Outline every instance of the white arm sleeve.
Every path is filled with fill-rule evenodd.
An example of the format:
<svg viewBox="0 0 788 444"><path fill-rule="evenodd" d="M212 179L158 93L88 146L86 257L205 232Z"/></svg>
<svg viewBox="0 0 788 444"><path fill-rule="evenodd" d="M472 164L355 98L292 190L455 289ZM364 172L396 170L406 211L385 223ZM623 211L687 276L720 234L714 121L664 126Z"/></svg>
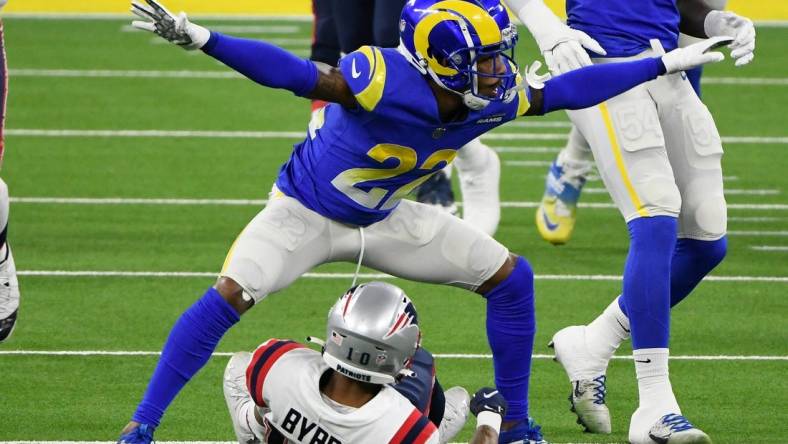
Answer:
<svg viewBox="0 0 788 444"><path fill-rule="evenodd" d="M571 40L571 36L567 35L564 31L565 25L542 0L504 0L504 3L512 10L528 29L533 36L542 52L553 49L558 44L565 41Z"/></svg>

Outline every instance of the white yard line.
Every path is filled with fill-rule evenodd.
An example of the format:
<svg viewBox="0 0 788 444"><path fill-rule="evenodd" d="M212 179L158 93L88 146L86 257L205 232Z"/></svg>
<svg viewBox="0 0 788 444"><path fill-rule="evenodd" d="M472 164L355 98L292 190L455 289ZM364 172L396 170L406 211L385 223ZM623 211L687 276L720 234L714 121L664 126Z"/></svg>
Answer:
<svg viewBox="0 0 788 444"><path fill-rule="evenodd" d="M776 246L765 245L761 246L751 246L750 249L758 251L775 252L788 252L788 246Z"/></svg>
<svg viewBox="0 0 788 444"><path fill-rule="evenodd" d="M10 69L10 76L29 77L97 77L96 72L102 71L101 77L109 77L124 78L128 77L151 78L237 78L244 78L240 75L224 76L218 76L219 73L224 73L228 71L218 71L194 70L185 75L183 71L162 71L116 70L72 70L50 69L17 69ZM712 85L763 86L788 86L788 78L774 78L762 77L758 78L736 77L704 77L701 83ZM300 27L283 25L278 26L252 25L220 25L211 28L217 31L234 34L293 34L300 31ZM569 128L573 125L569 121L523 122L519 121L507 124L514 127L533 128ZM307 47L312 43L310 38L283 38L275 37L264 39L269 43L281 46L290 46ZM130 32L137 30L130 26L122 26L122 32ZM164 40L158 39L157 42L166 43Z"/></svg>
<svg viewBox="0 0 788 444"><path fill-rule="evenodd" d="M10 201L17 204L51 204L82 205L195 205L218 206L259 206L267 204L267 200L261 199L200 199L178 198L75 198L53 197L11 197ZM728 210L762 210L767 211L774 210L779 211L788 210L788 204L727 204ZM501 208L521 208L529 209L538 207L541 202L529 201L502 201ZM611 203L585 203L581 202L578 207L592 209L616 209L615 205ZM458 206L462 206L462 202L456 202Z"/></svg>
<svg viewBox="0 0 788 444"><path fill-rule="evenodd" d="M534 167L546 167L551 165L552 161L519 161L508 160L504 161L504 166L515 167L523 167L527 168Z"/></svg>
<svg viewBox="0 0 788 444"><path fill-rule="evenodd" d="M93 78L97 77L118 78L171 78L186 79L190 78L205 79L240 79L244 77L234 71L200 71L178 70L159 71L157 70L131 70L127 71L111 70L88 70L66 69L23 69L17 68L9 70L9 75L13 77L62 77Z"/></svg>
<svg viewBox="0 0 788 444"><path fill-rule="evenodd" d="M702 84L717 85L735 85L764 86L788 86L788 78L762 78L730 77L708 77L704 76L702 79Z"/></svg>
<svg viewBox="0 0 788 444"><path fill-rule="evenodd" d="M506 127L527 128L572 128L572 123L568 121L542 121L536 120L532 121L522 120L517 120L506 123L502 126Z"/></svg>
<svg viewBox="0 0 788 444"><path fill-rule="evenodd" d="M551 147L545 146L525 147L503 146L495 146L491 148L493 148L496 152L501 153L558 153L561 149L561 147Z"/></svg>
<svg viewBox="0 0 788 444"><path fill-rule="evenodd" d="M234 25L225 24L221 25L210 25L211 30L218 32L232 34L295 34L301 32L302 27L295 25ZM137 32L141 33L146 32L138 29L130 25L123 25L120 32ZM308 43L312 41L307 39Z"/></svg>
<svg viewBox="0 0 788 444"><path fill-rule="evenodd" d="M257 139L280 138L292 138L299 139L305 137L305 132L301 131L221 131L199 130L87 130L65 129L7 129L4 134L12 136L45 137L147 137L170 138L253 138ZM519 133L491 132L481 137L486 140L566 140L568 134L560 133ZM733 136L722 138L724 143L733 144L788 144L788 137L780 137Z"/></svg>
<svg viewBox="0 0 788 444"><path fill-rule="evenodd" d="M738 236L775 237L784 237L788 236L788 231L758 231L736 230L727 231L729 235Z"/></svg>
<svg viewBox="0 0 788 444"><path fill-rule="evenodd" d="M193 278L216 277L218 273L205 271L133 271L111 270L18 270L18 276L57 277L119 277L142 278ZM621 275L589 275L537 274L535 280L554 281L621 281ZM788 277L774 276L707 276L703 281L716 282L761 282L788 283ZM315 279L352 279L355 275L351 273L313 273L303 273L302 278ZM393 276L383 273L360 273L359 278L370 280L375 279L393 279Z"/></svg>
<svg viewBox="0 0 788 444"><path fill-rule="evenodd" d="M725 189L724 192L727 195L780 195L780 190L776 189ZM595 194L608 194L607 188L597 188L589 187L583 189L582 193Z"/></svg>
<svg viewBox="0 0 788 444"><path fill-rule="evenodd" d="M731 216L727 218L729 222L772 222L785 220L785 218L779 217L753 217L745 216L739 217L735 216Z"/></svg>
<svg viewBox="0 0 788 444"><path fill-rule="evenodd" d="M158 356L162 353L158 351L114 351L92 350L0 350L0 355L33 356L117 356L125 357L144 356ZM741 355L672 355L669 359L674 360L697 361L788 361L788 356ZM434 357L440 359L492 359L492 354L439 353L434 353ZM550 354L533 354L532 359L553 359L554 355ZM231 357L233 352L214 352L212 356L221 357ZM632 355L615 355L612 359L623 360L632 360Z"/></svg>

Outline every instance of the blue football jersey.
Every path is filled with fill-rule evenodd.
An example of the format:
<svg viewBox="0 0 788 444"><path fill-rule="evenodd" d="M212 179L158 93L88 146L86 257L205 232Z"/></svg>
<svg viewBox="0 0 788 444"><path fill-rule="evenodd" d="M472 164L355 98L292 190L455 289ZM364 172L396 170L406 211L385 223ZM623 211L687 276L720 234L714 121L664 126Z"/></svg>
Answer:
<svg viewBox="0 0 788 444"><path fill-rule="evenodd" d="M501 124L525 113L529 108L528 96L522 89L510 103L493 102L483 110L469 112L465 120L448 123L441 122L435 97L426 79L397 50L366 46L340 60L340 69L360 105L355 109L349 109L337 104L330 104L310 122L307 137L295 146L290 158L281 168L276 186L285 194L298 200L307 207L326 217L348 224L365 226L384 219L404 197L453 160L457 150L473 139Z"/></svg>
<svg viewBox="0 0 788 444"><path fill-rule="evenodd" d="M680 16L675 0L567 0L566 5L569 27L583 31L598 41L607 52L607 57L626 57L635 55L651 47L649 40L658 38L667 52L678 47L678 40ZM595 58L600 56L592 53Z"/></svg>

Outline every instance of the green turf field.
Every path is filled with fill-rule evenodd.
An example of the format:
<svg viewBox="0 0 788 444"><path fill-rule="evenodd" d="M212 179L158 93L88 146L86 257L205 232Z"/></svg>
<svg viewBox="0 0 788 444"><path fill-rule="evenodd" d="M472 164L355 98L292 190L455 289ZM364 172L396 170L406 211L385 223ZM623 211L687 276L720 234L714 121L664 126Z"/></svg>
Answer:
<svg viewBox="0 0 788 444"><path fill-rule="evenodd" d="M41 20L10 17L5 20L7 50L11 75L3 175L13 197L10 230L23 296L18 327L11 340L0 347L0 440L114 440L139 401L166 335L179 314L209 286L235 236L259 209L282 161L308 120L309 102L240 79L204 77L225 71L213 59L161 44L142 32L129 32L126 20ZM788 443L788 323L788 179L785 156L788 148L788 28L762 28L755 64L740 70L727 63L708 69L704 96L726 141L725 171L729 210L730 249L726 261L673 314L672 356L691 358L671 361L672 382L685 414L719 443ZM633 364L624 358L612 361L607 380L615 433L604 437L583 434L568 411L568 384L561 367L547 358L549 337L562 326L590 321L618 293L627 245L626 229L598 180L590 182L582 202L602 204L581 210L575 238L559 249L540 241L533 224L534 204L540 198L546 166L565 140L567 116L558 113L499 128L486 143L500 148L503 165L502 200L507 202L496 238L531 261L537 275L537 334L531 393L532 414L540 422L547 438L555 442L625 442L629 416L638 403ZM226 441L234 438L222 396L221 375L229 352L252 349L266 338L322 334L326 310L350 283L349 277L308 277L259 304L221 343L218 356L189 384L169 410L156 436L160 440ZM438 354L487 354L483 300L462 290L397 281L417 302L427 347ZM308 52L309 22L210 21L205 24L245 36L271 39L304 56ZM490 358L437 358L439 376L443 386L463 385L470 391L493 382ZM177 71L209 72L194 79L131 71ZM351 264L329 264L315 271L334 274L353 272ZM529 41L521 47L520 62L535 56ZM724 79L772 79L758 84L731 84ZM136 276L100 275L96 272L144 272ZM79 276L57 276L55 271L87 272ZM56 353L69 351L106 352L82 355ZM470 424L458 440L468 440ZM176 135L150 131L184 131ZM192 272L185 277L165 272Z"/></svg>

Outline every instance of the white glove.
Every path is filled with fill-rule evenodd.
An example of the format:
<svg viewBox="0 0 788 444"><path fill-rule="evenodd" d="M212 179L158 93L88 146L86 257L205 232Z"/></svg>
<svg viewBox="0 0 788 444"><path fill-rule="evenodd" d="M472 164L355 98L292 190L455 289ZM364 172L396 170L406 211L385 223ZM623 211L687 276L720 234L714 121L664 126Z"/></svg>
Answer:
<svg viewBox="0 0 788 444"><path fill-rule="evenodd" d="M729 47L731 50L731 56L735 61L735 66L739 67L749 63L753 60L755 47L756 33L754 25L752 21L745 17L740 16L732 12L720 11L712 11L706 17L704 23L704 29L708 37L723 36L734 37L733 43Z"/></svg>
<svg viewBox="0 0 788 444"><path fill-rule="evenodd" d="M709 63L716 63L724 60L724 55L720 52L708 52L711 50L727 44L733 41L733 37L724 36L720 36L707 39L683 48L679 48L669 52L661 57L662 61L666 68L668 74L679 72L691 69L695 67Z"/></svg>
<svg viewBox="0 0 788 444"><path fill-rule="evenodd" d="M508 7L516 12L517 16L526 26L536 41L544 57L550 71L557 75L591 64L590 58L585 50L586 49L601 55L606 55L606 51L597 42L582 31L572 29L566 25L546 6L542 0L504 0Z"/></svg>
<svg viewBox="0 0 788 444"><path fill-rule="evenodd" d="M178 45L187 50L199 49L207 43L210 37L210 31L203 27L189 22L186 13L182 12L176 16L154 0L146 0L147 6L132 0L131 12L146 21L132 20L132 27L152 32L173 43Z"/></svg>

